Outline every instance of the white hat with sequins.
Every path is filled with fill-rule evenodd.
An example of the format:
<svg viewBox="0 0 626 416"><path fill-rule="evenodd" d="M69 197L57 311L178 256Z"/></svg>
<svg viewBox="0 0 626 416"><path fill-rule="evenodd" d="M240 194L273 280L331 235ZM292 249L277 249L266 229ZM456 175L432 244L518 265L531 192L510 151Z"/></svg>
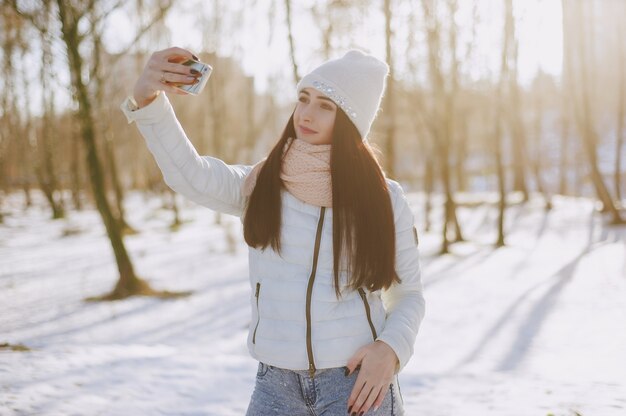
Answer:
<svg viewBox="0 0 626 416"><path fill-rule="evenodd" d="M348 116L360 133L363 140L365 140L378 111L385 88L386 78L389 72L389 66L384 62L373 56L367 54L360 50L351 49L343 57L326 61L303 77L298 84L296 90L298 94L305 88L312 87L332 99Z"/></svg>

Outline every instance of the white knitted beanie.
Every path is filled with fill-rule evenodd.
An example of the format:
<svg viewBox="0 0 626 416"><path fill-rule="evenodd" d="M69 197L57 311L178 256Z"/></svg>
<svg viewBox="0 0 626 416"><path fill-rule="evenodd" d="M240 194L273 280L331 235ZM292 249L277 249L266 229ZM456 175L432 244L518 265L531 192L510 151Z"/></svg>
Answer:
<svg viewBox="0 0 626 416"><path fill-rule="evenodd" d="M379 108L385 88L386 77L389 72L389 66L384 62L357 49L351 49L343 57L327 61L316 68L302 78L298 84L296 90L298 95L306 86L314 88L330 98L345 112L361 134L362 141L366 139Z"/></svg>

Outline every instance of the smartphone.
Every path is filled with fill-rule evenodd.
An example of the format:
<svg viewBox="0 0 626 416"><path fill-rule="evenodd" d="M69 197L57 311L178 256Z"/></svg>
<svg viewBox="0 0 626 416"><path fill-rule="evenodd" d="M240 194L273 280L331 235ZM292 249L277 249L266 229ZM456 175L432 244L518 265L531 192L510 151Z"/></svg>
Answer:
<svg viewBox="0 0 626 416"><path fill-rule="evenodd" d="M201 73L200 77L198 82L194 84L184 84L172 83L172 86L185 91L193 95L198 95L203 89L206 84L211 73L213 68L209 65L205 63L190 59L182 63L183 65L192 67Z"/></svg>

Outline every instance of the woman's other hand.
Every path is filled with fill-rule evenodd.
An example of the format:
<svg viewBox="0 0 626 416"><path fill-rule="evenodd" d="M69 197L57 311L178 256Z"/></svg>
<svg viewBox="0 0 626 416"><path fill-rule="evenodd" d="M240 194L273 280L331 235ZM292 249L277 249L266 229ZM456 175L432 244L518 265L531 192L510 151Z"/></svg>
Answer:
<svg viewBox="0 0 626 416"><path fill-rule="evenodd" d="M351 394L348 400L348 404L349 414L355 414L359 416L360 412L366 413L372 406L376 409L381 405L389 388L390 384L392 384L398 359L393 349L387 344L382 341L375 341L359 349L348 362L347 365L350 375L360 363L360 371Z"/></svg>
<svg viewBox="0 0 626 416"><path fill-rule="evenodd" d="M199 60L198 58L189 51L178 47L172 47L167 49L155 52L151 55L134 87L133 95L137 103L140 108L145 106L152 102L156 97L159 90L181 95L189 94L171 84L193 84L197 82L201 74L196 69L181 64L189 59Z"/></svg>

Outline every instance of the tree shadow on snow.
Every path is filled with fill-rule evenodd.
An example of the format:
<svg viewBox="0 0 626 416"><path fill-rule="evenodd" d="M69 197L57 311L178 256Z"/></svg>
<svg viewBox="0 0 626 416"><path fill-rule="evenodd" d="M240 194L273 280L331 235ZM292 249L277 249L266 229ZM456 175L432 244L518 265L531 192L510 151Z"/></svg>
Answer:
<svg viewBox="0 0 626 416"><path fill-rule="evenodd" d="M524 300L536 291L547 285L551 285L536 302L524 320L519 326L516 337L507 353L496 367L497 371L509 371L515 369L523 360L528 351L534 337L538 334L556 302L558 296L571 281L578 264L582 258L594 250L605 245L625 240L626 230L604 226L603 218L594 220L594 214L592 210L589 225L587 244L579 254L564 265L552 275L529 289L515 299L501 316L484 335L472 351L453 366L453 370L475 360L480 353L508 322L514 311L525 305ZM594 242L594 231L597 223L601 226L600 233L598 240Z"/></svg>

